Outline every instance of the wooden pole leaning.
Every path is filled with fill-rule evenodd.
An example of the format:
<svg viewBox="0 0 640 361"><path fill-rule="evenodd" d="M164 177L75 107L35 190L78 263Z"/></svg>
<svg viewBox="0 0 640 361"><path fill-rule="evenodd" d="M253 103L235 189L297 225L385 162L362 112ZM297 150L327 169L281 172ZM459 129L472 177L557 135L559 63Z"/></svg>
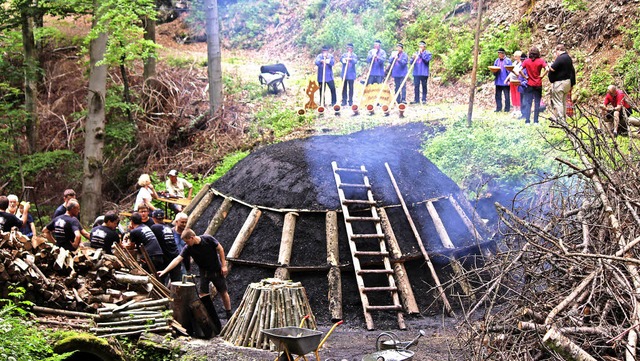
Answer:
<svg viewBox="0 0 640 361"><path fill-rule="evenodd" d="M370 74L372 70L373 64L375 60L376 57L372 57L372 59L367 72L365 80L365 85L363 88L359 101L362 102L366 90L366 86L368 85L368 80L370 76Z"/></svg>
<svg viewBox="0 0 640 361"><path fill-rule="evenodd" d="M326 57L323 57L323 63L322 82L320 92L320 98L321 96L320 103L320 107L325 110L325 90L326 86L325 82L326 72Z"/></svg>
<svg viewBox="0 0 640 361"><path fill-rule="evenodd" d="M447 298L438 276L423 243L419 233L411 216L391 170L387 162L385 166L389 175L397 195L400 201L406 217L409 223L415 237L417 239L418 245L425 260L436 285L439 295L443 302L447 314L451 316L456 316Z"/></svg>

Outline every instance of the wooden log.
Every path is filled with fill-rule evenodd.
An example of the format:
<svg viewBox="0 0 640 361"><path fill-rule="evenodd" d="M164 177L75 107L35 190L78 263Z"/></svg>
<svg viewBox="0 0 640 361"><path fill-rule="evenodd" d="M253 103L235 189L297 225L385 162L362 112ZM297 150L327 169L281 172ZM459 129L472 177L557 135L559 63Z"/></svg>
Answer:
<svg viewBox="0 0 640 361"><path fill-rule="evenodd" d="M143 316L145 317L135 317L135 316L122 321L100 322L96 323L96 327L103 327L107 328L108 327L121 326L141 324L146 324L150 322L157 322L162 320L166 320L168 322L172 320L170 318L166 318L160 317L161 318Z"/></svg>
<svg viewBox="0 0 640 361"><path fill-rule="evenodd" d="M226 197L210 222L205 232L205 234L211 235L215 235L218 229L226 218L233 204L232 199L227 197Z"/></svg>
<svg viewBox="0 0 640 361"><path fill-rule="evenodd" d="M170 332L172 327L168 326L161 326L163 327L158 327L142 330L123 332L112 333L99 335L98 337L100 337L104 338L117 336L134 335L140 334L144 332Z"/></svg>
<svg viewBox="0 0 640 361"><path fill-rule="evenodd" d="M288 269L284 267L279 267L275 270L274 274L274 278L277 278L283 280L288 280L292 277L290 277L290 273Z"/></svg>
<svg viewBox="0 0 640 361"><path fill-rule="evenodd" d="M99 316L96 314L92 314L88 313L63 310L56 309L39 306L33 306L32 311L36 313L52 314L57 315L71 317L90 318L94 318Z"/></svg>
<svg viewBox="0 0 640 361"><path fill-rule="evenodd" d="M257 208L253 208L235 239L226 257L229 259L239 258L240 255L247 241L250 237L257 224L262 212Z"/></svg>
<svg viewBox="0 0 640 361"><path fill-rule="evenodd" d="M210 188L210 184L205 184L191 201L183 210L184 213L189 214L190 214L193 209L197 206L205 195L209 193Z"/></svg>
<svg viewBox="0 0 640 361"><path fill-rule="evenodd" d="M561 333L554 327L550 327L550 328L542 339L542 341L546 346L562 355L565 360L582 361L596 361L596 358L591 357L589 353L581 348Z"/></svg>
<svg viewBox="0 0 640 361"><path fill-rule="evenodd" d="M449 264L455 275L456 282L460 287L462 291L465 295L469 296L471 301L474 302L476 301L476 298L470 283L466 275L463 267L457 259L453 258L449 259Z"/></svg>
<svg viewBox="0 0 640 361"><path fill-rule="evenodd" d="M290 261L294 237L296 221L298 213L293 212L289 212L285 214L283 230L281 238L280 248L278 260L278 263L284 266L288 265Z"/></svg>
<svg viewBox="0 0 640 361"><path fill-rule="evenodd" d="M128 274L117 273L113 276L117 281L121 283L132 284L148 284L150 281L148 276L144 276Z"/></svg>
<svg viewBox="0 0 640 361"><path fill-rule="evenodd" d="M455 245L453 244L439 215L435 207L431 201L426 202L426 207L433 221L433 223L443 246L448 249L454 249Z"/></svg>
<svg viewBox="0 0 640 361"><path fill-rule="evenodd" d="M476 241L480 241L484 240L473 223L466 214L460 205L454 197L451 195L447 198L450 203L456 211L463 222L469 231Z"/></svg>
<svg viewBox="0 0 640 361"><path fill-rule="evenodd" d="M387 170L397 195L400 201L406 217L409 223L421 251L436 285L439 295L443 302L446 311L448 315L455 316L455 313L450 305L435 269L425 248L420 235L414 223L401 193L398 187L397 183L389 166L388 163L384 163Z"/></svg>
<svg viewBox="0 0 640 361"><path fill-rule="evenodd" d="M164 326L168 325L170 321L167 319L160 319L159 321L155 321L152 323L140 325L121 326L109 327L96 327L90 328L90 331L97 334L108 333L112 333L132 331L145 331L145 330Z"/></svg>
<svg viewBox="0 0 640 361"><path fill-rule="evenodd" d="M207 191L207 192L193 209L188 218L186 228L192 228L195 223L197 222L209 205L215 196L214 192Z"/></svg>
<svg viewBox="0 0 640 361"><path fill-rule="evenodd" d="M51 286L51 282L30 258L31 257L25 257L24 261L34 270L40 279L44 282L46 286ZM29 256L33 257L30 255L29 255Z"/></svg>
<svg viewBox="0 0 640 361"><path fill-rule="evenodd" d="M327 251L327 263L330 267L327 277L328 281L328 289L329 309L332 321L336 322L343 319L342 300L342 295L341 272L339 268L339 250L338 219L336 211L330 211L326 213L325 220Z"/></svg>
<svg viewBox="0 0 640 361"><path fill-rule="evenodd" d="M410 314L417 314L420 312L406 270L404 263L396 261L402 258L402 252L400 248L394 232L391 226L390 221L385 209L379 207L378 211L381 219L381 224L390 255L393 265L395 282L398 288L398 292L403 305L406 312Z"/></svg>

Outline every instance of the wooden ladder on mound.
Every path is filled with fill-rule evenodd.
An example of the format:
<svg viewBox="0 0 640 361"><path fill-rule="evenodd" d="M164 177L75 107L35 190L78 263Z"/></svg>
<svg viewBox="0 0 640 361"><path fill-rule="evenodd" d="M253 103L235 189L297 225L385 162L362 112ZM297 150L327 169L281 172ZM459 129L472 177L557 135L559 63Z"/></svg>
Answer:
<svg viewBox="0 0 640 361"><path fill-rule="evenodd" d="M394 272L391 265L388 251L385 244L385 237L380 223L381 221L371 189L366 169L363 165L358 168L339 168L334 160L332 166L345 223L358 289L362 303L367 328L371 330L375 328L371 311L397 311L398 324L400 329L406 329L404 321L403 308L400 302L398 291L394 278ZM387 292L391 294L392 304L378 305L370 305L367 294L375 292ZM353 222L369 223L375 229L375 233L363 233L355 234L352 226ZM382 263L385 268L374 268L362 269L360 257L377 261L374 263ZM366 280L367 276L375 276L376 274L385 276L385 285L368 285L370 281ZM342 181L341 174L361 175L362 183L346 183ZM359 250L359 243L367 241L377 241L378 247L374 250ZM352 216L353 208L358 206L362 207L356 211L363 211L362 206L368 207L371 216ZM345 195L345 189L350 189L349 194L358 194L352 199L347 199Z"/></svg>

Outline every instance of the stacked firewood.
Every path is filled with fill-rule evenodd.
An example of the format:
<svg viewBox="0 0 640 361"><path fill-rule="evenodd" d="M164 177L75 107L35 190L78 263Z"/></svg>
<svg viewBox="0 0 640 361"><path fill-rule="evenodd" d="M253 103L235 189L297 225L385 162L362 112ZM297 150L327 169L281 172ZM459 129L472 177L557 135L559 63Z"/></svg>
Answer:
<svg viewBox="0 0 640 361"><path fill-rule="evenodd" d="M101 249L81 248L72 252L47 242L42 237L27 238L15 230L9 233L0 232L0 288L3 293L0 297L6 298L14 286L23 286L26 291L25 297L39 306L33 309L38 313L56 313L60 315L74 317L79 316L92 318L97 311L103 319L107 311L114 308L118 312L135 308L137 313L153 311L154 319L165 318L160 314L168 309L168 290L156 278L145 271L126 250L116 246L118 256L105 254ZM154 305L155 309L139 309L148 306L150 301L140 302L150 297L164 299L159 303Z"/></svg>
<svg viewBox="0 0 640 361"><path fill-rule="evenodd" d="M539 202L534 207L512 210L497 204L505 234L502 253L473 276L482 280L486 288L478 303L472 306L467 314L466 337L460 339L469 352L468 360L637 360L640 317L640 198L640 150L636 140L615 138L596 130L590 122L580 128L564 123L555 123L564 129L574 154L572 158L556 158L563 166L562 173L553 177L537 189ZM479 321L475 310L485 310Z"/></svg>

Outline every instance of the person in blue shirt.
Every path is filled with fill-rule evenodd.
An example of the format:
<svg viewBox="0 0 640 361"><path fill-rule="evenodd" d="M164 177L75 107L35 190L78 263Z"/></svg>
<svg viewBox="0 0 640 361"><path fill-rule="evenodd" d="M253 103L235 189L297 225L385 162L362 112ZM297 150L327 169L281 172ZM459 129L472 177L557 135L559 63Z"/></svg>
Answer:
<svg viewBox="0 0 640 361"><path fill-rule="evenodd" d="M367 58L367 65L371 67L371 70L367 81L367 85L370 84L382 83L384 78L385 72L384 66L387 56L385 51L379 47L381 46L381 40L376 40L374 43L374 47L369 52Z"/></svg>
<svg viewBox="0 0 640 361"><path fill-rule="evenodd" d="M391 75L394 79L395 89L394 93L397 93L396 101L398 104L402 103L406 104L406 83L404 83L404 80L407 75L408 71L408 65L409 59L407 54L403 50L403 43L398 43L395 51L391 55L389 59L390 64L394 64L391 70ZM399 87L402 83L402 88Z"/></svg>
<svg viewBox="0 0 640 361"><path fill-rule="evenodd" d="M429 75L429 64L432 57L431 52L425 50L427 44L423 41L420 41L419 46L419 50L413 55L412 61L415 61L413 70L414 84L414 100L412 104L426 103L427 95L427 83Z"/></svg>
<svg viewBox="0 0 640 361"><path fill-rule="evenodd" d="M326 93L326 87L328 86L331 92L331 106L336 105L336 91L334 81L332 68L335 63L334 55L329 52L329 48L327 46L323 46L322 51L315 59L315 64L318 68L317 79L320 89L324 89L321 92L321 98L324 98ZM320 99L320 105L324 106L325 102L324 99Z"/></svg>
<svg viewBox="0 0 640 361"><path fill-rule="evenodd" d="M342 87L342 100L341 105L344 106L353 104L354 82L356 78L356 71L355 67L358 60L357 55L353 51L354 46L350 42L347 46L347 50L341 57L340 61L342 65L342 70L341 75L344 80Z"/></svg>
<svg viewBox="0 0 640 361"><path fill-rule="evenodd" d="M496 108L495 112L503 111L508 112L510 111L510 87L506 82L509 72L504 67L512 64L511 60L506 55L504 48L498 48L498 58L495 60L493 65L501 69L494 73L495 79L494 83L496 88L495 94ZM504 97L504 108L503 105L503 95Z"/></svg>

